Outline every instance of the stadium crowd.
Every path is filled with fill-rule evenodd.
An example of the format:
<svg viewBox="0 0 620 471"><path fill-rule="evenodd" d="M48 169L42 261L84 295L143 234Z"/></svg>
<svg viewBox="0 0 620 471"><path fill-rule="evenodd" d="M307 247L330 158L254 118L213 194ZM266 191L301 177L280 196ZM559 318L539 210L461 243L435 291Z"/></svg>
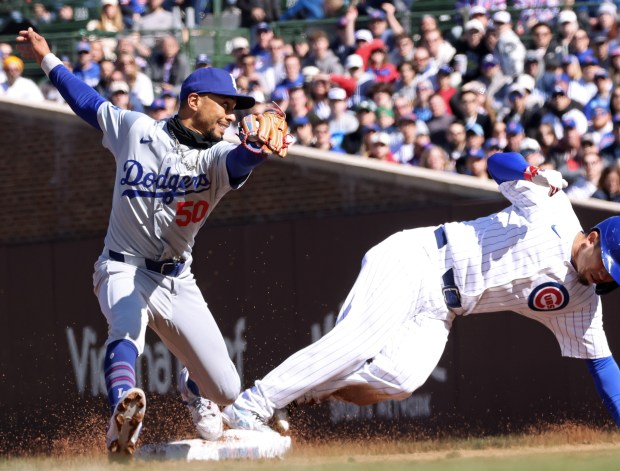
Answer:
<svg viewBox="0 0 620 471"><path fill-rule="evenodd" d="M605 1L562 10L557 1L514 0L508 12L505 0L455 1L456 23L446 32L440 28L438 18L430 13L421 17L415 36L398 19L398 14L412 6L405 2L385 3L362 2L348 7L326 0L321 11L310 11L318 2L299 0L288 10L280 13L275 0L236 1L242 12L242 25L251 29L251 41L241 35L228 42L231 60L225 67L236 80L239 91L256 97L256 112L274 103L286 112L292 132L298 144L336 152L488 179L486 159L497 151L518 151L534 165L558 169L570 184L566 191L572 199L596 198L620 202L620 36L616 3ZM116 33L78 42L74 57L61 58L74 73L119 107L145 112L159 120L175 114L180 84L193 68L213 66L208 54L198 54L191 62L182 51L184 25L175 4L191 4L199 23L210 2L154 0L101 0L101 14L86 25L90 31ZM8 42L0 44L3 66L0 76L0 94L22 99L63 101L46 79L38 84L22 76L24 63ZM274 33L272 22L296 18L336 17L334 33L308 24L308 32L289 43ZM56 21L61 11L53 14L37 3L33 23Z"/></svg>

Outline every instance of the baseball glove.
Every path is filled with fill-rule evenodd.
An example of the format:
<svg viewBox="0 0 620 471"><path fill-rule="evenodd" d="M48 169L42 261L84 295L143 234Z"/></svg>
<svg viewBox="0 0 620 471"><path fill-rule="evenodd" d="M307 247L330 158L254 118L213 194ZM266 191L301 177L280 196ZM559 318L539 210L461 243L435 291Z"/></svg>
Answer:
<svg viewBox="0 0 620 471"><path fill-rule="evenodd" d="M253 114L245 116L240 123L240 138L242 142L249 150L266 155L275 154L282 158L286 157L289 145L292 143L292 137L288 132L288 125L286 121L286 114L279 108L277 109L269 109L261 114Z"/></svg>

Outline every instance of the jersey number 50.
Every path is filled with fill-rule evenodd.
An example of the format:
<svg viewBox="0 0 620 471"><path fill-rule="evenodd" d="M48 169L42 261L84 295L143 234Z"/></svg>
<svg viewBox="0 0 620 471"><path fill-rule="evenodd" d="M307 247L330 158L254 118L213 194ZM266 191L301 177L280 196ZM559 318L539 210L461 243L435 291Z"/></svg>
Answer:
<svg viewBox="0 0 620 471"><path fill-rule="evenodd" d="M201 200L196 202L192 201L182 201L178 202L176 212L177 218L176 216L175 222L180 226L187 226L190 222L197 223L201 221L206 216L209 206L208 202Z"/></svg>

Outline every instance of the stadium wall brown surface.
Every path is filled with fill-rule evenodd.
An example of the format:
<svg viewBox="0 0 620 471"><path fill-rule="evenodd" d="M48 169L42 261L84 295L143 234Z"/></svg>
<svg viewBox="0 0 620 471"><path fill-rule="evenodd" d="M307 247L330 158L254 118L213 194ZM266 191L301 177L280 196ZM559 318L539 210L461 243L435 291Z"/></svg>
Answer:
<svg viewBox="0 0 620 471"><path fill-rule="evenodd" d="M479 217L507 206L504 200L479 192L479 197L461 197L378 178L355 177L343 167L310 167L292 158L289 162L269 161L258 169L243 188L225 197L197 238L194 263L195 275L228 343L230 353L247 386L298 349L310 343L331 328L337 312L357 274L364 251L397 230ZM36 413L37 419L26 423L35 432L56 426L55 419L46 416L46 407L67 403L105 406L101 354L107 330L92 289L92 267L101 250L108 218L114 173L113 157L102 147L100 134L70 115L48 110L34 110L0 102L0 130L4 143L0 151L0 170L5 177L3 224L0 228L0 383L0 415L13 418L0 424L0 435L20 422L20 417ZM333 426L374 420L406 427L413 423L453 429L498 430L545 421L572 419L603 425L610 423L582 361L561 358L555 337L542 326L509 312L457 318L443 357L427 384L406 401L365 408L334 404L316 409L317 419ZM141 368L142 385L151 397L175 395L174 379L179 366L154 335L149 334ZM620 293L616 292L604 298L605 325L613 352L620 350L620 321L615 311L620 303ZM608 209L576 207L584 228L611 214Z"/></svg>

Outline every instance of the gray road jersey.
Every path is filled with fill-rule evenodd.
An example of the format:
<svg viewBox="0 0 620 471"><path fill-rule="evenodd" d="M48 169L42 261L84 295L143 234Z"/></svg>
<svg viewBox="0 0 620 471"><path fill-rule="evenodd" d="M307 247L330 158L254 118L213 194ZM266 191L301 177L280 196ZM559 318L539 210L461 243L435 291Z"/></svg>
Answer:
<svg viewBox="0 0 620 471"><path fill-rule="evenodd" d="M98 121L104 134L102 144L111 151L116 161L116 172L111 214L105 242L107 248L121 253L159 260L181 257L190 258L196 234L218 202L231 188L226 168L226 155L237 146L226 142L221 142L208 149L191 149L183 145L179 146L167 130L166 121L156 121L141 113L121 110L106 102L98 110Z"/></svg>

